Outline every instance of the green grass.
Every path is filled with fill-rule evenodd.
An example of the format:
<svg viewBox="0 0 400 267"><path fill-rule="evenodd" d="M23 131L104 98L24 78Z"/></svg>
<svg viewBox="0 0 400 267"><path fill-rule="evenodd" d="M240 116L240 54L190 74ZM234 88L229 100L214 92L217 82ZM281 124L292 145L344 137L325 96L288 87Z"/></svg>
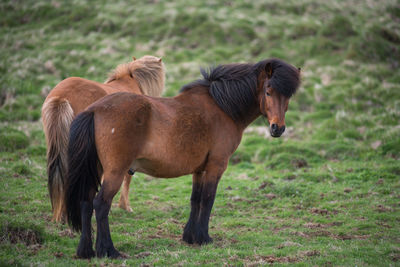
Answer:
<svg viewBox="0 0 400 267"><path fill-rule="evenodd" d="M397 266L400 261L400 151L400 3L394 0L367 2L350 0L333 2L319 0L261 1L145 1L125 2L41 1L3 1L0 6L0 181L0 265L88 266L139 265L264 265L271 264L293 266ZM78 76L102 82L116 65L146 54L162 56L167 68L166 96L175 96L181 86L199 77L198 67L233 62L253 62L272 57L278 57L302 68L302 86L291 101L286 116L287 132L279 139L270 138L261 119L257 120L245 134L220 183L210 222L210 233L215 243L203 247L187 245L181 241L181 235L190 211L191 178L187 176L177 179L153 179L139 173L133 178L130 197L133 213L122 211L116 206L119 195L115 197L110 217L111 234L116 248L131 257L123 260L93 259L89 262L74 257L79 237L65 226L51 222L51 209L47 189L45 157L46 147L40 121L40 109L46 93L65 77Z"/></svg>

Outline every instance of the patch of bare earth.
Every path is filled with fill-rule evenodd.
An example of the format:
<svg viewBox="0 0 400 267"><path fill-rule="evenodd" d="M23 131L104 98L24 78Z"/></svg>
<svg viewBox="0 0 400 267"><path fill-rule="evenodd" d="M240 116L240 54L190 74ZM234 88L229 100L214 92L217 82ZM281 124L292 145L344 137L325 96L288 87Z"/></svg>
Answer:
<svg viewBox="0 0 400 267"><path fill-rule="evenodd" d="M287 247L291 247L295 246L299 247L303 245L300 244L295 242L287 241L277 246L278 249L281 249Z"/></svg>
<svg viewBox="0 0 400 267"><path fill-rule="evenodd" d="M179 221L171 218L172 219L169 219L165 222L164 223L157 226L157 231L153 234L148 235L147 237L151 239L170 239L172 240L181 241L181 235L172 234L170 230L166 229L165 224L170 223L175 224L179 226L179 228L183 228L184 225Z"/></svg>
<svg viewBox="0 0 400 267"><path fill-rule="evenodd" d="M43 240L40 233L32 229L21 227L8 226L4 226L1 232L0 239L1 237L0 242L7 242L7 241L14 244L17 243L23 243L27 245L28 247L37 248L42 244Z"/></svg>
<svg viewBox="0 0 400 267"><path fill-rule="evenodd" d="M297 254L298 255L292 256L280 256L280 257L272 255L262 256L264 255L256 255L255 254L254 259L246 259L249 261L244 265L249 266L257 266L266 264L283 263L293 263L301 261L308 257L320 256L320 252L316 250L311 250L313 251L302 251Z"/></svg>
<svg viewBox="0 0 400 267"><path fill-rule="evenodd" d="M277 197L276 195L272 193L267 193L269 194L265 194L265 197L270 200L271 200Z"/></svg>
<svg viewBox="0 0 400 267"><path fill-rule="evenodd" d="M398 255L393 255L391 256L391 260L395 262L400 262L400 254L396 254Z"/></svg>
<svg viewBox="0 0 400 267"><path fill-rule="evenodd" d="M73 238L77 235L70 229L65 229L65 230L58 232L58 235L61 237L66 237Z"/></svg>
<svg viewBox="0 0 400 267"><path fill-rule="evenodd" d="M305 232L299 231L292 232L291 234L305 238L322 237L329 237L334 239L345 240L356 240L354 239L363 240L367 239L371 236L369 235L363 235L343 234L335 234L331 232L326 230L322 230L318 229L319 230Z"/></svg>
<svg viewBox="0 0 400 267"><path fill-rule="evenodd" d="M298 262L300 259L296 257L292 257L288 256L279 257L271 255L263 256L259 255L255 255L253 259L248 259L245 261L245 265L248 266L258 266L266 264L281 263L291 263Z"/></svg>
<svg viewBox="0 0 400 267"><path fill-rule="evenodd" d="M264 182L260 185L258 189L261 190L267 187L272 187L273 185L273 183L269 181L266 181Z"/></svg>
<svg viewBox="0 0 400 267"><path fill-rule="evenodd" d="M311 208L310 212L314 214L321 215L325 215L336 214L339 212L335 210L329 211L325 209L317 208Z"/></svg>
<svg viewBox="0 0 400 267"><path fill-rule="evenodd" d="M148 251L143 251L145 252L141 252L135 255L136 258L144 258L149 256L153 254L152 253Z"/></svg>
<svg viewBox="0 0 400 267"><path fill-rule="evenodd" d="M64 256L64 253L62 252L56 252L52 254L57 258L60 258Z"/></svg>
<svg viewBox="0 0 400 267"><path fill-rule="evenodd" d="M325 224L309 222L307 224L306 222L303 226L307 228L313 229L318 228L326 228L334 226L339 226L343 224L342 222L334 222Z"/></svg>
<svg viewBox="0 0 400 267"><path fill-rule="evenodd" d="M381 205L377 205L376 207L376 211L381 212L392 212L393 210L392 208Z"/></svg>

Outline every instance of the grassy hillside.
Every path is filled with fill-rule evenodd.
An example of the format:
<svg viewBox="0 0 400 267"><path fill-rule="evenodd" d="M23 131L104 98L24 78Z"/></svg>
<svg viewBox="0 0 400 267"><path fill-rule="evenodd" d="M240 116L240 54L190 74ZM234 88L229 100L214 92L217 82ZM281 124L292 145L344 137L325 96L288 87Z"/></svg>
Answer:
<svg viewBox="0 0 400 267"><path fill-rule="evenodd" d="M38 1L1 1L0 7L0 265L66 265L87 266L88 261L73 258L79 238L65 226L50 222L51 209L48 197L45 164L46 147L40 121L40 109L47 92L65 77L78 76L102 82L116 65L146 54L162 56L167 68L167 82L165 96L174 96L181 86L199 77L199 67L232 62L256 62L265 58L278 57L302 68L302 86L291 101L286 117L287 130L282 138L272 139L261 119L257 120L245 135L220 183L210 222L210 233L215 243L202 247L187 245L180 240L190 209L191 177L170 180L154 179L138 173L132 181L130 199L134 213L128 213L113 206L110 217L111 232L116 248L131 257L125 260L93 259L91 265L258 265L274 263L278 265L375 266L400 265L400 19L400 2L392 0L374 1L345 0L336 2L319 0L283 1L132 1Z"/></svg>

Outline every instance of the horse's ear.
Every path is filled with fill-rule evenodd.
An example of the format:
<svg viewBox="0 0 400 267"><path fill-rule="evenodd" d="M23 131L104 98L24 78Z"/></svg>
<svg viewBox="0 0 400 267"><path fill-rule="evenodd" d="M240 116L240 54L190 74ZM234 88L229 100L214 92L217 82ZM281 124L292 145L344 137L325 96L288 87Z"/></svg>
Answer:
<svg viewBox="0 0 400 267"><path fill-rule="evenodd" d="M162 62L162 57L161 59L160 57L158 62Z"/></svg>
<svg viewBox="0 0 400 267"><path fill-rule="evenodd" d="M269 80L272 76L273 72L272 65L271 63L267 63L265 67L265 70L268 78Z"/></svg>
<svg viewBox="0 0 400 267"><path fill-rule="evenodd" d="M134 62L136 59L137 58L133 56L132 58Z"/></svg>

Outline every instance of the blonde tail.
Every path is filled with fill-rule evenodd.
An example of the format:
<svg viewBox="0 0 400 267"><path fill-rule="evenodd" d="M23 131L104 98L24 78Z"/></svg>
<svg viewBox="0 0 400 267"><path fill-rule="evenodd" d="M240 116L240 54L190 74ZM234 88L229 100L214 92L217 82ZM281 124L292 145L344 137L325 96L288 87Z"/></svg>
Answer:
<svg viewBox="0 0 400 267"><path fill-rule="evenodd" d="M74 117L74 113L68 101L65 99L54 97L46 100L42 108L42 115L43 125L47 146L47 160L48 188L52 207L53 215L52 220L58 222L65 222L66 218L66 213L64 201L64 185L67 169L67 152L70 126Z"/></svg>

